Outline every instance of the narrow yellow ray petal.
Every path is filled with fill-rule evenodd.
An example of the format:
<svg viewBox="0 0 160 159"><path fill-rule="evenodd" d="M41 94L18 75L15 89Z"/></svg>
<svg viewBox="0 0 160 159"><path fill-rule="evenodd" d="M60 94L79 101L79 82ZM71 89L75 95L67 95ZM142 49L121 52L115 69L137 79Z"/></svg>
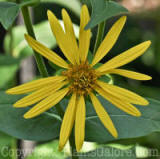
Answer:
<svg viewBox="0 0 160 159"><path fill-rule="evenodd" d="M48 110L52 107L56 105L60 100L63 100L61 99L65 97L64 96L68 93L69 89L68 88L64 88L64 89L58 91L49 96L45 99L43 100L28 111L24 116L25 119L27 119L35 117Z"/></svg>
<svg viewBox="0 0 160 159"><path fill-rule="evenodd" d="M75 119L76 105L76 94L74 93L71 98L67 107L65 113L61 127L60 133L59 146L59 150L61 151L65 145L68 140L69 136L70 136L71 130L72 130Z"/></svg>
<svg viewBox="0 0 160 159"><path fill-rule="evenodd" d="M121 32L126 21L126 16L124 16L120 18L112 27L109 31L105 38L98 49L92 62L91 66L94 66L96 64L109 52L116 42Z"/></svg>
<svg viewBox="0 0 160 159"><path fill-rule="evenodd" d="M103 107L97 97L92 93L90 93L90 97L96 112L99 117L101 121L109 132L111 133L113 137L117 138L118 136L118 134L116 128L115 128L113 123L109 115Z"/></svg>
<svg viewBox="0 0 160 159"><path fill-rule="evenodd" d="M72 50L70 42L70 40L68 40L68 36L66 35L59 22L55 15L50 11L47 12L48 16L48 17L52 31L60 48L64 54L67 59L73 64L75 64L75 60L73 54L72 55Z"/></svg>
<svg viewBox="0 0 160 159"><path fill-rule="evenodd" d="M102 96L111 103L123 111L133 116L139 117L140 115L141 117L141 112L135 107L131 104L127 102L120 100L122 99L117 98L106 92L102 89L97 87L94 89Z"/></svg>
<svg viewBox="0 0 160 159"><path fill-rule="evenodd" d="M7 90L6 93L9 94L23 94L34 91L42 87L43 86L54 83L55 82L59 81L59 82L64 80L67 78L63 76L53 76L51 77L43 78L41 79L32 81L21 85Z"/></svg>
<svg viewBox="0 0 160 159"><path fill-rule="evenodd" d="M80 18L80 26L79 41L79 55L82 62L85 62L87 58L88 53L90 45L91 31L90 29L86 30L84 29L85 27L88 23L90 19L90 17L88 9L86 5L83 5L82 8Z"/></svg>
<svg viewBox="0 0 160 159"><path fill-rule="evenodd" d="M104 73L102 74L116 74L129 78L137 80L151 80L152 78L153 77L144 74L132 71L121 69L112 69L108 71L107 71Z"/></svg>
<svg viewBox="0 0 160 159"><path fill-rule="evenodd" d="M63 68L68 68L68 64L59 56L54 52L43 45L34 39L30 36L26 34L25 33L25 38L30 46L31 47L40 54L45 57L52 62L57 65Z"/></svg>
<svg viewBox="0 0 160 159"><path fill-rule="evenodd" d="M109 84L99 81L97 81L97 84L104 90L110 94L125 101L126 102L127 102L140 105L143 106L143 105L145 106L149 104L149 102L147 100L140 96L135 93L132 92L126 89L118 87L118 86L113 85Z"/></svg>
<svg viewBox="0 0 160 159"><path fill-rule="evenodd" d="M54 83L46 86L42 88L27 96L16 102L13 106L16 107L26 107L36 103L45 98L51 95L55 92L61 88L66 84L68 83L66 82L56 82L58 83Z"/></svg>
<svg viewBox="0 0 160 159"><path fill-rule="evenodd" d="M134 60L138 57L140 56L147 50L151 43L150 41L145 41L147 42L144 42L128 50L113 58L98 68L97 71L102 72L108 71L108 70L112 69L117 68L126 64Z"/></svg>
<svg viewBox="0 0 160 159"><path fill-rule="evenodd" d="M85 136L85 118L86 114L85 105L85 101L83 96L80 96L78 103L76 112L75 127L75 137L76 149L78 153L81 149L82 148Z"/></svg>
<svg viewBox="0 0 160 159"><path fill-rule="evenodd" d="M66 35L68 38L69 41L70 39L70 44L69 46L71 47L70 51L71 49L72 53L74 56L77 63L78 64L79 64L79 60L78 45L76 39L76 37L74 31L72 22L70 18L70 17L65 9L62 9L62 16L65 28Z"/></svg>

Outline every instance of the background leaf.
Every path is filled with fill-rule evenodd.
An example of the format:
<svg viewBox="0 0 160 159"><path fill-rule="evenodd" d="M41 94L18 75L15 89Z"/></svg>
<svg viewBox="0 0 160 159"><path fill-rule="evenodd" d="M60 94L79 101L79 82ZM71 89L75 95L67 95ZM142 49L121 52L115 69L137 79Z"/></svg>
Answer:
<svg viewBox="0 0 160 159"><path fill-rule="evenodd" d="M96 142L100 143L104 143L121 139L134 138L145 136L151 133L160 131L160 102L150 99L149 98L150 105L147 107L138 107L142 113L142 117L134 117L127 114L123 112L105 100L100 96L99 99L103 105L110 115L117 129L119 135L118 139L114 139L105 128L100 121L93 108L92 104L88 101L86 104L87 111L86 124L86 141ZM57 138L59 135L59 130L61 123L60 117L56 113L54 107L52 110L54 111L47 113L45 113L35 118L27 120L23 119L23 114L29 109L23 108L19 109L17 108L13 108L12 105L15 102L22 96L7 95L1 92L0 101L0 130L9 134L15 137L23 139L43 141ZM68 103L68 99L65 99L60 102L61 106L65 109Z"/></svg>
<svg viewBox="0 0 160 159"><path fill-rule="evenodd" d="M29 109L21 109L13 108L12 105L14 103L23 96L19 96L7 95L3 92L0 92L0 110L1 108L0 115L0 129L1 131L6 133L17 138L29 140L44 141L57 138L59 134L60 120L58 115L56 119L56 115L51 117L45 114L36 118L27 120L23 118L23 114Z"/></svg>
<svg viewBox="0 0 160 159"><path fill-rule="evenodd" d="M41 2L47 3L47 2L59 4L65 7L67 7L71 10L78 16L80 15L81 5L79 1L80 0L73 0L75 1L71 0L41 0Z"/></svg>
<svg viewBox="0 0 160 159"><path fill-rule="evenodd" d="M99 97L99 99L104 107L108 112L113 121L118 132L118 139L134 138L148 135L151 133L160 131L160 102L157 101L152 99L148 99L150 103L149 106L138 106L138 109L141 111L142 115L141 117L134 117L123 112L117 108L101 97ZM89 111L86 120L86 140L89 141L94 141L99 143L103 143L111 141L118 140L113 138L100 122L99 118L98 117L92 109L88 107L93 107L91 106L93 105L89 104L87 106Z"/></svg>
<svg viewBox="0 0 160 159"><path fill-rule="evenodd" d="M92 12L91 19L88 24L87 23L86 29L92 28L98 24L112 17L117 16L121 14L125 14L128 13L128 10L119 4L115 2L111 1L101 0L90 0L92 5Z"/></svg>
<svg viewBox="0 0 160 159"><path fill-rule="evenodd" d="M17 17L20 10L19 6L15 3L9 2L0 2L0 22L1 22L3 26L6 30L9 29L9 28L13 23L16 18Z"/></svg>
<svg viewBox="0 0 160 159"><path fill-rule="evenodd" d="M8 56L0 55L0 88L2 88L9 82L14 78L15 74L16 73L18 69L19 63L20 62L19 59L14 58L10 56Z"/></svg>

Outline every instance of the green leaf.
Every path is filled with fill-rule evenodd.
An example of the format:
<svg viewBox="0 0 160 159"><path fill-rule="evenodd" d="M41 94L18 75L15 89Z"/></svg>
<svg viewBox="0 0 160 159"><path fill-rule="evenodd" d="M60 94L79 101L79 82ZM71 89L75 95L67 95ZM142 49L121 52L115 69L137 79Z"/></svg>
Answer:
<svg viewBox="0 0 160 159"><path fill-rule="evenodd" d="M0 55L0 77L1 75L0 80L0 88L3 88L7 83L8 85L8 82L12 80L16 73L18 69L19 65L19 59L14 58L10 56L8 56Z"/></svg>
<svg viewBox="0 0 160 159"><path fill-rule="evenodd" d="M91 64L93 59L93 55L91 51L88 52L88 57L87 58L89 63Z"/></svg>
<svg viewBox="0 0 160 159"><path fill-rule="evenodd" d="M112 84L114 83L111 75L107 74L102 76L98 79L100 80L107 83Z"/></svg>
<svg viewBox="0 0 160 159"><path fill-rule="evenodd" d="M19 6L15 3L9 2L0 2L0 22L1 22L3 26L6 30L9 29L9 28L13 23L18 15L18 14L20 10Z"/></svg>
<svg viewBox="0 0 160 159"><path fill-rule="evenodd" d="M71 0L42 0L40 1L45 3L49 2L59 4L65 7L67 7L71 10L78 16L80 15L81 5L79 1L80 0L73 0L75 1Z"/></svg>
<svg viewBox="0 0 160 159"><path fill-rule="evenodd" d="M105 147L101 147L93 151L91 151L87 153L81 153L80 156L82 156L78 159L136 159L135 148L135 147L125 150L123 150L107 146L103 146Z"/></svg>
<svg viewBox="0 0 160 159"><path fill-rule="evenodd" d="M119 15L128 13L128 10L119 4L115 2L111 1L101 0L90 0L92 5L92 12L91 19L87 25L85 29L93 28L94 27L98 24L112 17L117 16Z"/></svg>
<svg viewBox="0 0 160 159"><path fill-rule="evenodd" d="M20 7L29 6L34 6L40 3L40 0L22 0L20 4Z"/></svg>
<svg viewBox="0 0 160 159"><path fill-rule="evenodd" d="M119 135L117 139L113 138L100 121L99 118L95 112L91 103L87 99L86 104L86 133L85 140L88 141L100 143L104 143L117 140L124 139L134 138L146 136L154 132L160 132L160 102L152 99L148 99L150 103L149 106L137 106L142 113L142 117L134 117L123 112L107 101L100 96L99 99L104 107L107 111L112 119L117 129ZM58 138L59 134L61 122L60 118L57 114L54 107L53 107L52 111L44 113L41 115L35 118L27 120L23 118L23 114L30 108L13 108L12 105L23 96L19 96L7 95L3 93L5 92L0 92L1 96L0 97L0 130L18 138L30 140L43 141ZM65 110L68 104L68 99L65 99L60 102L61 107Z"/></svg>
<svg viewBox="0 0 160 159"><path fill-rule="evenodd" d="M130 138L142 137L154 132L160 132L160 102L152 99L148 99L150 103L149 106L137 106L140 111L141 111L142 115L141 117L134 117L123 112L119 109L117 108L101 97L99 97L99 100L110 115L110 116L113 121L118 132L118 137L117 139L113 138L101 123L98 117L91 107L93 106L90 104L87 105L88 110L88 114L86 118L86 140L88 141L92 141L100 143L103 143L116 140Z"/></svg>
<svg viewBox="0 0 160 159"><path fill-rule="evenodd" d="M27 120L23 118L24 113L29 109L25 108L23 109L19 108L13 108L12 104L16 102L19 99L23 97L21 95L17 96L11 95L7 95L3 92L0 92L0 129L1 131L6 133L17 138L29 140L44 141L57 138L59 136L60 122L61 122L60 118L56 114L51 116L44 114L40 116L33 119L29 119Z"/></svg>

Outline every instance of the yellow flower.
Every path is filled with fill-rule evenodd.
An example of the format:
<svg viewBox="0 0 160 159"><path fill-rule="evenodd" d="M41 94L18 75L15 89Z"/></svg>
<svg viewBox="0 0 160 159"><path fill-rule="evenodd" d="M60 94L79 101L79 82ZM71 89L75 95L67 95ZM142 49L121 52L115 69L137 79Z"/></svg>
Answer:
<svg viewBox="0 0 160 159"><path fill-rule="evenodd" d="M75 122L75 139L77 152L79 151L83 144L85 136L85 118L86 114L85 105L85 98L89 96L96 112L101 121L109 132L116 138L118 135L116 128L115 128L111 119L108 114L99 101L94 92L98 93L103 97L117 107L127 113L137 117L141 115L140 111L131 104L148 105L148 101L140 96L123 88L118 87L111 84L108 84L100 80L100 77L106 74L116 74L138 80L149 80L152 78L146 75L118 68L132 61L144 53L150 45L150 41L144 42L132 48L113 58L104 64L97 68L94 67L111 49L116 42L126 20L126 16L121 17L112 27L101 44L96 53L91 64L87 60L90 43L91 34L91 30L86 30L84 29L90 18L87 7L84 5L81 12L80 19L79 43L77 43L71 20L66 10L62 9L62 16L64 23L65 31L64 31L55 15L50 11L48 11L48 18L54 35L60 48L69 62L67 62L54 52L28 35L25 35L26 40L31 47L40 54L55 64L63 68L65 70L58 76L54 76L33 81L11 89L6 92L9 94L25 94L23 93L33 92L33 93L23 98L15 103L13 107L26 107L36 103L36 105L27 112L24 116L26 119L35 117L48 110L62 100L66 96L71 96L61 125L59 149L62 150L68 140L74 124Z"/></svg>

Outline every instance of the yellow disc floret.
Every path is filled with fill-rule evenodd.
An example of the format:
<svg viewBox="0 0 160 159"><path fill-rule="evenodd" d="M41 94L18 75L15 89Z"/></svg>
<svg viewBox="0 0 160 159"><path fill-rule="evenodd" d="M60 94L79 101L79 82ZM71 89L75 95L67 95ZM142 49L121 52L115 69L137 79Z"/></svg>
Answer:
<svg viewBox="0 0 160 159"><path fill-rule="evenodd" d="M67 80L69 81L70 85L70 91L71 93L75 92L81 95L87 95L92 91L96 81L98 77L94 69L87 63L85 63L78 65L73 65L75 66L71 65L70 68L66 71L65 71L61 73L65 76L67 76Z"/></svg>

